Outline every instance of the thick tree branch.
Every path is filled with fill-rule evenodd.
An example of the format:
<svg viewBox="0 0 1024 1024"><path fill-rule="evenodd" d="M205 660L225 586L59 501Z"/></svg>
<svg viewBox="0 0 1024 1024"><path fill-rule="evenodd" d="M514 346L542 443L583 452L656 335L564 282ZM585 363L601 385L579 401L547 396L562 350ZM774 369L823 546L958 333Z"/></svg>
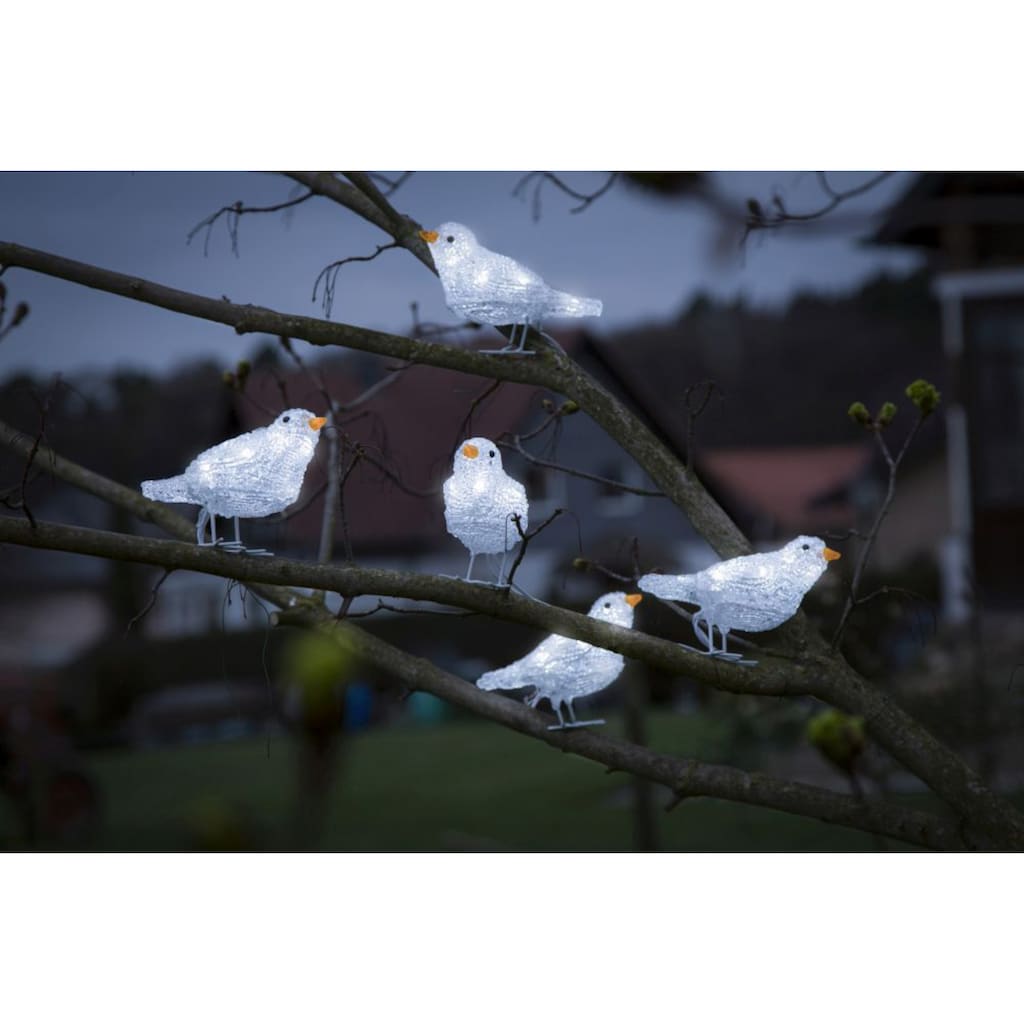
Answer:
<svg viewBox="0 0 1024 1024"><path fill-rule="evenodd" d="M18 266L176 311L233 326L238 334L253 331L303 339L315 345L339 345L488 377L538 385L563 394L573 400L634 458L666 495L685 512L699 532L723 558L749 552L747 540L693 476L689 478L676 457L629 410L561 353L543 348L531 359L500 357L304 317L282 315L273 311L194 295L10 243L0 243L0 267ZM809 629L805 618L798 616L787 628L799 651L807 653L800 663L817 665L816 695L851 713L865 715L869 729L881 745L977 826L1024 849L1024 815L990 791L967 765L837 657L829 656L826 643ZM794 692L787 684L795 681L800 693L807 679L787 681L783 672L774 681L763 667L770 693ZM716 672L726 676L726 666L712 663Z"/></svg>
<svg viewBox="0 0 1024 1024"><path fill-rule="evenodd" d="M497 587L441 576L238 554L188 542L155 539L37 521L36 525L12 516L0 516L0 542L204 573L249 584L256 583L337 593L345 597L378 596L446 604L589 642L637 659L668 673L689 676L722 691L767 696L806 695L823 666L812 661L798 663L780 659L763 659L756 673L727 662L719 662L690 652L677 644L634 630L610 624ZM288 594L283 603L290 606L294 594Z"/></svg>
<svg viewBox="0 0 1024 1024"><path fill-rule="evenodd" d="M938 849L957 849L986 843L983 836L962 836L955 823L893 805L865 802L834 791L694 760L672 758L598 733L551 733L546 717L511 700L489 694L419 658L414 657L349 624L336 622L323 610L281 595L283 610L275 616L277 621L321 629L366 661L401 678L410 687L423 690L562 749L666 785L680 798L707 796L773 808ZM252 576L250 563L265 564L264 576L299 581L313 565L278 559L247 558L173 541L161 541L41 523L34 529L24 520L0 516L0 540L141 562L207 572L233 579ZM597 623L622 634L629 631Z"/></svg>
<svg viewBox="0 0 1024 1024"><path fill-rule="evenodd" d="M470 591L453 591L444 598L460 605L462 597L473 601L463 606L551 629L617 650L658 666L660 654L665 653L668 672L683 672L725 690L739 681L752 693L800 692L805 684L813 695L848 712L864 716L869 733L885 749L961 814L963 827L990 836L993 845L1024 850L1024 819L1016 808L990 791L966 764L882 693L864 680L839 658L829 656L792 663L777 661L759 666L757 674L765 673L763 681L734 674L746 671L739 666L727 666L702 659L691 668L688 659L682 668L674 659L686 653L663 641L601 623L490 588L441 579L442 583L459 583ZM195 534L191 523L165 507L39 446L38 465L70 483L122 507L180 537L190 539ZM323 608L317 603L290 589L263 585L251 589L282 607ZM0 441L27 457L33 446L33 440L0 423ZM229 575L240 576L241 557L206 549L210 554L229 561L220 563ZM527 616L541 609L541 619L516 618L508 612L513 605ZM15 524L10 528L35 532L28 523L6 518L0 524ZM799 669L805 678L787 687L785 675ZM487 591L498 602L489 607L481 605ZM622 632L625 643L619 648L613 637ZM210 562L198 566L199 571L212 571ZM306 563L294 563L301 577ZM263 560L247 559L260 563L253 569L266 568ZM436 594L428 587L426 600L432 600ZM698 670L714 673L709 677L699 676ZM178 548L196 550L192 543ZM643 646L647 643L658 645L657 650ZM782 677L782 688L773 673ZM578 621L580 633L572 632Z"/></svg>
<svg viewBox="0 0 1024 1024"><path fill-rule="evenodd" d="M670 788L677 798L710 797L775 809L894 838L921 846L947 850L964 849L975 837L963 837L953 822L891 804L863 800L823 788L743 771L732 767L663 755L597 731L549 731L549 718L517 702L479 689L428 661L406 653L350 623L327 622L313 610L285 610L276 616L278 623L300 625L321 630L358 658L378 669L400 678L405 684L427 692L565 752L574 753L612 769L625 771Z"/></svg>
<svg viewBox="0 0 1024 1024"><path fill-rule="evenodd" d="M417 234L422 226L410 219L396 214L392 217L363 191L341 180L328 172L297 172L281 172L303 185L313 193L333 200L379 228L414 255L432 272L436 273L428 247Z"/></svg>

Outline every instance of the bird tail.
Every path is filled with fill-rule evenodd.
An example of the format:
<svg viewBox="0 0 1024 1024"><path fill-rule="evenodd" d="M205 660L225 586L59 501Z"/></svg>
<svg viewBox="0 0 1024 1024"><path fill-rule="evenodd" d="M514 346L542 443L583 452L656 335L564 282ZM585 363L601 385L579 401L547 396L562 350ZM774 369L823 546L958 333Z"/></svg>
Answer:
<svg viewBox="0 0 1024 1024"><path fill-rule="evenodd" d="M660 598L694 603L698 603L695 593L694 575L674 575L648 574L639 578L638 585L639 589Z"/></svg>
<svg viewBox="0 0 1024 1024"><path fill-rule="evenodd" d="M150 480L141 482L141 491L145 497L154 500L169 502L192 502L186 483L185 475L180 475L174 477L158 480Z"/></svg>
<svg viewBox="0 0 1024 1024"><path fill-rule="evenodd" d="M597 317L601 315L603 307L602 301L595 299L578 297L568 293L553 290L550 295L547 313L552 316L581 317L590 316Z"/></svg>
<svg viewBox="0 0 1024 1024"><path fill-rule="evenodd" d="M515 665L486 672L476 681L476 686L483 690L514 689L526 685L521 678L510 671Z"/></svg>

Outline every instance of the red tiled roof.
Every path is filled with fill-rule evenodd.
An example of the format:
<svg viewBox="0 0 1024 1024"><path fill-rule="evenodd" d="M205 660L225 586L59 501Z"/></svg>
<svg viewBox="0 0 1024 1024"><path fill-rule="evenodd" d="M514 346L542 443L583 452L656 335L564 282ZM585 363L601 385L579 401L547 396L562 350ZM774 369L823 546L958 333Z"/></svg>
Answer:
<svg viewBox="0 0 1024 1024"><path fill-rule="evenodd" d="M770 519L782 530L797 531L849 524L854 513L845 497L835 495L865 472L873 458L872 448L866 443L769 448L722 449L705 451L699 460L709 485L739 501L750 513Z"/></svg>

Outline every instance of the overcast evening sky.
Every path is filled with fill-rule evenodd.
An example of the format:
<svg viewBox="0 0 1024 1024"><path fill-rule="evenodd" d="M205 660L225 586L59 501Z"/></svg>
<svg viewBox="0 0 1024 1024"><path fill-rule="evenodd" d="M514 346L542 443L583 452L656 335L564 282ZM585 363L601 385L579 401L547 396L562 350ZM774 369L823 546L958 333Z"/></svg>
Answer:
<svg viewBox="0 0 1024 1024"><path fill-rule="evenodd" d="M540 221L533 220L531 203L511 195L520 173L482 172L424 172L413 175L394 197L395 205L427 226L454 219L471 226L483 244L521 260L559 288L603 299L604 316L590 323L599 333L673 316L701 290L766 305L783 303L799 290L846 290L884 267L903 271L915 265L914 254L880 251L858 243L868 224L829 237L797 226L752 237L743 253L733 241L720 245L721 222L702 205L651 199L620 182L583 213L571 214L572 200L546 187ZM323 315L310 296L318 270L339 257L372 253L383 233L327 200L317 198L288 212L243 217L236 258L223 223L214 227L205 256L202 234L186 245L187 231L220 206L239 200L259 206L283 201L295 193L294 183L274 175L221 172L0 173L0 237L186 290L305 315ZM121 365L160 371L200 356L214 356L227 365L251 352L256 339L236 336L230 329L14 268L4 276L11 301L29 301L32 316L0 346L0 377L19 371L72 373ZM425 322L457 323L444 306L440 284L415 259L398 249L341 270L332 319L400 333L408 332L413 301ZM778 189L792 210L813 209L824 201L812 173L739 172L716 174L716 186L742 204L748 195L767 200ZM843 211L877 212L907 184L907 175L897 175ZM582 191L600 186L604 174L571 173L564 178ZM834 174L838 188L865 180L865 174Z"/></svg>

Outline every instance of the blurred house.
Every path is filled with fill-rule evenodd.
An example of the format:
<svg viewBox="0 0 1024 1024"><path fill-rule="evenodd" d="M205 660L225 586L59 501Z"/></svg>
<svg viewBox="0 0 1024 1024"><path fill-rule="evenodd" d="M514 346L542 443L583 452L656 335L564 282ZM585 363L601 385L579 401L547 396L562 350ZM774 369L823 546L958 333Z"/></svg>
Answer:
<svg viewBox="0 0 1024 1024"><path fill-rule="evenodd" d="M948 482L951 523L945 550L949 584L946 605L951 617L965 619L969 610L969 590L973 587L979 600L988 605L1018 605L1023 597L1019 572L1024 560L1024 176L1018 173L923 173L894 205L869 241L876 245L915 247L927 255L932 284L942 309L941 337L948 368L944 404L949 453Z"/></svg>

